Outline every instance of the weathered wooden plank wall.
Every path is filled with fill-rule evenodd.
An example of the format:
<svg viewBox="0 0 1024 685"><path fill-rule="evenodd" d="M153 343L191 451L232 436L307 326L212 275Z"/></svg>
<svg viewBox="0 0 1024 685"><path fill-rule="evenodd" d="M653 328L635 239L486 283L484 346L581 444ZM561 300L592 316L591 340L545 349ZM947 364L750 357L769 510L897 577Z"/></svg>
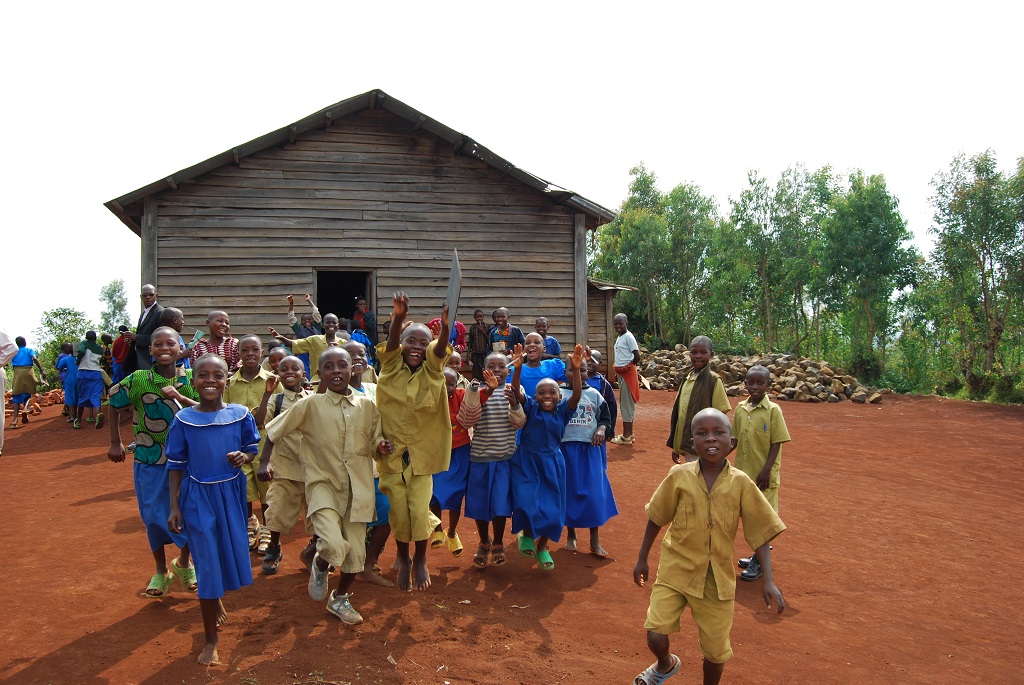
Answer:
<svg viewBox="0 0 1024 685"><path fill-rule="evenodd" d="M425 320L436 316L445 295L452 249L458 248L464 275L459 320L471 322L473 308L482 307L487 314L500 305L510 308L513 322L529 332L537 315L549 317L552 334L565 341L575 341L574 212L478 161L456 154L448 144L387 111L369 110L344 118L323 131L308 133L289 145L260 152L164 192L156 198L157 276L161 302L184 310L187 328L202 328L208 309L223 308L232 316L233 334L265 333L268 326L285 327L286 294L316 293L316 269L373 271L376 290L369 295L381 321L386 321L393 290L409 292L414 320Z"/></svg>

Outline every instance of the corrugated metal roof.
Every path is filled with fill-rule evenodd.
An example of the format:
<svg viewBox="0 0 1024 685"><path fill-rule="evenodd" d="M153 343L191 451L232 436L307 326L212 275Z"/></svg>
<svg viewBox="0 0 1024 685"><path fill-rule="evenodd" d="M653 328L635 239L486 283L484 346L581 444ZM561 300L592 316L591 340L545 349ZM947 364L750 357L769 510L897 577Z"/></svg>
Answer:
<svg viewBox="0 0 1024 685"><path fill-rule="evenodd" d="M540 192L551 195L557 201L592 217L599 225L615 218L615 212L519 168L469 137L442 124L378 89L343 100L289 125L245 143L103 204L135 232L139 233L140 229L135 217L141 216L141 201L146 197L177 186L181 182L195 178L260 151L294 141L297 136L309 131L322 129L332 121L365 109L382 108L449 142L459 154L481 160L493 168Z"/></svg>
<svg viewBox="0 0 1024 685"><path fill-rule="evenodd" d="M628 291L637 292L638 288L631 286L616 284L609 282L603 281L588 277L588 283L597 289L605 291L611 290L622 291Z"/></svg>

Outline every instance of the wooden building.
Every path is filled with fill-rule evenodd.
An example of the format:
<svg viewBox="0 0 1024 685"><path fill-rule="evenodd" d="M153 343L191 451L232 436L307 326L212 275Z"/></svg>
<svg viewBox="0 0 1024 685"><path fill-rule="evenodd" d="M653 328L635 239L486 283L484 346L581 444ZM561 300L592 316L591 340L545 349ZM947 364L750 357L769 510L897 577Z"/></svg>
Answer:
<svg viewBox="0 0 1024 685"><path fill-rule="evenodd" d="M366 296L384 328L393 291L405 290L411 298L411 318L424 321L437 315L444 298L453 248L458 248L464 276L458 319L470 323L475 307L489 312L501 305L511 309L512 321L529 333L537 316L548 316L552 334L564 344L586 342L609 351L613 342L611 300L619 286L586 279L587 232L614 218L614 212L512 165L472 139L449 128L377 89L344 101L104 204L142 239L142 282L156 284L162 303L183 309L188 327L201 327L210 308L226 309L232 317L232 334L265 333L269 326L285 329L286 295L295 294L298 313L303 293L311 293L322 312L350 316L356 296Z"/></svg>

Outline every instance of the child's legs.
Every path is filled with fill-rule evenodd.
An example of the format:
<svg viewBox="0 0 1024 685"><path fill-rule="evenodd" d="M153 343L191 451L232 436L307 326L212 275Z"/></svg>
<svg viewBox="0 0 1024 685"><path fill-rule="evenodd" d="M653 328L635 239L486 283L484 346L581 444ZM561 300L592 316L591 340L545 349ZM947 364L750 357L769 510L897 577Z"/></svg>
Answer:
<svg viewBox="0 0 1024 685"><path fill-rule="evenodd" d="M365 523L352 523L333 509L319 509L310 515L317 538L317 553L321 559L339 568L341 572L353 574L362 571L365 560Z"/></svg>
<svg viewBox="0 0 1024 685"><path fill-rule="evenodd" d="M618 380L620 389L619 412L623 425L623 435L628 436L632 434L632 428L635 412L635 403L631 393L625 380L622 376L618 376Z"/></svg>
<svg viewBox="0 0 1024 685"><path fill-rule="evenodd" d="M432 475L413 475L411 464L407 465L401 474L382 473L380 477L380 490L387 495L390 507L389 520L396 542L405 542L424 541L428 539L436 523L436 518L431 516L429 504L432 494Z"/></svg>
<svg viewBox="0 0 1024 685"><path fill-rule="evenodd" d="M507 517L496 517L492 520L493 536L493 543L499 545L503 544L503 538L507 525Z"/></svg>
<svg viewBox="0 0 1024 685"><path fill-rule="evenodd" d="M299 517L304 499L304 483L287 479L276 479L271 481L266 495L267 507L265 519L267 527L271 530L272 534L289 533Z"/></svg>
<svg viewBox="0 0 1024 685"><path fill-rule="evenodd" d="M259 460L257 457L253 462L242 465L241 470L245 474L246 482L246 499L251 516L255 508L251 506L253 502L261 502L260 512L265 523L265 504L267 500L270 482L261 481L256 477L256 473L259 467Z"/></svg>
<svg viewBox="0 0 1024 685"><path fill-rule="evenodd" d="M489 544L492 540L489 534L488 528L489 522L485 520L475 520L475 522L480 540L482 544Z"/></svg>
<svg viewBox="0 0 1024 685"><path fill-rule="evenodd" d="M136 461L133 465L133 478L139 511L145 527L149 544L154 557L157 573L167 573L164 546L173 544L184 550L188 547L185 536L170 532L167 527L167 519L169 515L169 494L168 471L164 464L145 464Z"/></svg>
<svg viewBox="0 0 1024 685"><path fill-rule="evenodd" d="M411 521L410 523L407 485L402 473L394 474L381 472L379 480L379 490L388 497L389 509L389 523L396 542L406 544L411 541Z"/></svg>
<svg viewBox="0 0 1024 685"><path fill-rule="evenodd" d="M706 662L723 666L733 655L730 639L730 635L734 612L734 600L719 600L718 589L710 566L705 583L704 597L700 598L690 598L689 605L694 621L698 626L700 646Z"/></svg>

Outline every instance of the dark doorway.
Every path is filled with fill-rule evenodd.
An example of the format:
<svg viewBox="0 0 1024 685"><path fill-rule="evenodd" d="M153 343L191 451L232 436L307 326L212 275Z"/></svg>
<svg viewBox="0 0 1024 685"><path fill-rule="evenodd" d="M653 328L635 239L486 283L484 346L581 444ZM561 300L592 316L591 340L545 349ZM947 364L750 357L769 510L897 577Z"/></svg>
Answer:
<svg viewBox="0 0 1024 685"><path fill-rule="evenodd" d="M370 273L365 271L330 271L318 270L316 274L316 281L317 289L315 301L322 315L333 313L342 318L349 318L355 310L356 297L369 297Z"/></svg>

